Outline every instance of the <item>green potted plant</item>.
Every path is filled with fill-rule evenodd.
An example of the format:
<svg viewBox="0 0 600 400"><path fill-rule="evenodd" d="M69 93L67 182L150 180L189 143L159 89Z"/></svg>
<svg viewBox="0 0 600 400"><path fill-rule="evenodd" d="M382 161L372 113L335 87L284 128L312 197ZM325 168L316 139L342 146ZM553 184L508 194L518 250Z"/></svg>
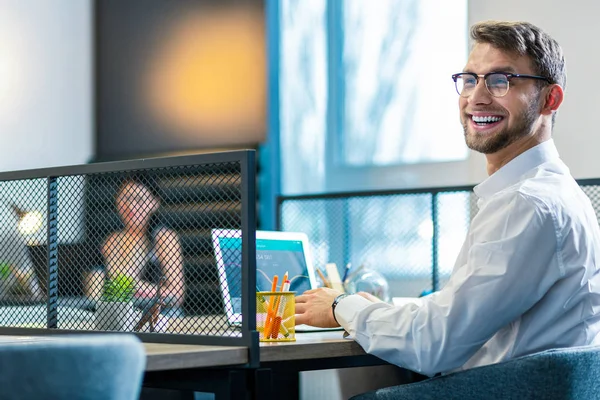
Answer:
<svg viewBox="0 0 600 400"><path fill-rule="evenodd" d="M131 331L135 322L135 312L133 306L133 298L136 288L135 279L129 276L122 274L118 274L113 277L105 279L102 295L100 300L97 304L96 315L96 326L98 330L125 331Z"/></svg>
<svg viewBox="0 0 600 400"><path fill-rule="evenodd" d="M122 274L118 274L112 279L105 279L102 296L102 301L109 302L130 302L133 298L135 291L135 281L132 277Z"/></svg>
<svg viewBox="0 0 600 400"><path fill-rule="evenodd" d="M12 284L11 279L12 271L10 265L6 263L0 263L0 299L10 295L10 291Z"/></svg>

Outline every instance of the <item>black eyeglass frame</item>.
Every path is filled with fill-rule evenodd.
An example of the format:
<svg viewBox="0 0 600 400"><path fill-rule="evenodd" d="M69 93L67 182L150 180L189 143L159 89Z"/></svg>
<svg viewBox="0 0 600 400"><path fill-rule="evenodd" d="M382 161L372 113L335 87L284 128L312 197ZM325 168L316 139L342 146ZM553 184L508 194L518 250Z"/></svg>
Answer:
<svg viewBox="0 0 600 400"><path fill-rule="evenodd" d="M457 80L464 75L468 75L474 77L476 80L476 84L473 90L474 90L478 83L480 78L483 78L486 89L493 97L504 97L508 92L510 88L510 83L511 79L516 78L521 78L543 80L550 84L554 84L550 78L541 76L525 74L517 74L498 71L493 71L482 75L471 72L464 72L453 74L452 78L455 83L455 88L458 94L462 97L469 97L472 92L467 95L463 95L458 89L457 84ZM502 75L506 76L507 80L507 88L505 93L502 96L494 95L488 86L486 80L489 75Z"/></svg>

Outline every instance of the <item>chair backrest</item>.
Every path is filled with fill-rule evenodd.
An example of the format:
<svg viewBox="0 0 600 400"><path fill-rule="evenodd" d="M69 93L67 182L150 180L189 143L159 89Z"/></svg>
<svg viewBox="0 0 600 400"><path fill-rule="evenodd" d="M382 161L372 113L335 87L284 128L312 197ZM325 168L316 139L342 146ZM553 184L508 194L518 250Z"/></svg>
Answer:
<svg viewBox="0 0 600 400"><path fill-rule="evenodd" d="M30 337L0 336L0 400L41 399L132 400L139 398L145 365L145 352L143 346L136 336L123 334L105 334L101 335L88 334L45 337Z"/></svg>
<svg viewBox="0 0 600 400"><path fill-rule="evenodd" d="M581 347L549 350L499 363L471 369L426 380L421 382L382 389L354 397L355 400L384 399L420 400L444 398L465 400L472 399L582 399L590 400L600 399L600 347L585 346Z"/></svg>

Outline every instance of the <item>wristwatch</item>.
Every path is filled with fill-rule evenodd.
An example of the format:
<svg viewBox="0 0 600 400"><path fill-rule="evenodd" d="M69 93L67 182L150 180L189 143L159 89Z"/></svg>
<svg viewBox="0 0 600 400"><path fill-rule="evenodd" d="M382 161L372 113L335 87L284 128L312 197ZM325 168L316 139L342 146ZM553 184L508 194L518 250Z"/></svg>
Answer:
<svg viewBox="0 0 600 400"><path fill-rule="evenodd" d="M349 295L344 293L339 295L334 299L334 300L331 307L332 309L333 319L334 317L335 322L339 324L339 323L336 318L335 313L335 309L338 303L344 298L348 296Z"/></svg>

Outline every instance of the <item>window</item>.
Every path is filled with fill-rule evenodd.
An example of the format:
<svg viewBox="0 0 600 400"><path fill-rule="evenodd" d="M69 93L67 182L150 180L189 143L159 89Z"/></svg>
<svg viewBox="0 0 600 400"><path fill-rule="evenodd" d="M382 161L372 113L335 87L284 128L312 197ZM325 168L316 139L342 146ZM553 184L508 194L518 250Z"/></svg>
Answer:
<svg viewBox="0 0 600 400"><path fill-rule="evenodd" d="M281 4L280 12L279 71L279 101L281 162L282 192L304 193L308 191L323 191L325 187L325 143L327 131L327 81L326 0L283 0Z"/></svg>
<svg viewBox="0 0 600 400"><path fill-rule="evenodd" d="M379 0L371 3L361 0L346 0L342 2L331 2L333 14L340 18L330 18L330 42L333 68L339 71L334 89L338 100L332 103L332 109L339 124L339 138L341 142L335 149L339 163L350 166L370 166L464 160L467 155L456 110L456 95L452 90L450 74L461 69L466 59L466 1L414 0Z"/></svg>
<svg viewBox="0 0 600 400"><path fill-rule="evenodd" d="M282 193L287 195L330 192L409 188L466 184L468 174L467 152L456 106L458 101L450 75L463 68L467 58L467 0L379 0L372 2L361 0L328 1L324 0L283 0L278 2L279 64L279 132ZM373 234L369 229L377 230L377 246L370 249L358 249L363 257L367 252L373 265L386 265L388 276L401 277L408 270L392 262L407 256L393 251L387 242L398 236L380 228L381 220L365 221L367 214L359 212L351 214L352 240L360 242ZM404 250L415 256L405 262L412 270L430 274L431 253L418 247L430 242L427 226L431 225L431 215L419 215L423 220L414 238L405 237ZM440 238L440 270L442 277L451 270L458 247L455 243L466 234L465 224L451 224L442 232L448 239ZM356 207L385 215L402 213L402 208L392 202L374 201L357 202ZM456 209L455 219L469 221L468 196L450 201ZM426 210L431 206L428 196L414 196L411 207ZM331 216L308 215L303 219L307 223L312 220L329 221ZM316 242L333 244L340 241L339 237L322 237ZM321 232L334 231L333 227L322 226ZM322 256L332 258L333 251L327 250ZM321 254L326 247L320 246L314 253Z"/></svg>
<svg viewBox="0 0 600 400"><path fill-rule="evenodd" d="M282 193L290 194L439 185L445 180L433 177L431 163L447 162L445 170L449 176L466 175L464 166L468 153L463 139L456 106L457 100L450 75L463 67L467 57L467 0L379 0L375 2L360 0L331 1L321 0L283 0L279 6L279 111L280 123L279 136L282 158Z"/></svg>

